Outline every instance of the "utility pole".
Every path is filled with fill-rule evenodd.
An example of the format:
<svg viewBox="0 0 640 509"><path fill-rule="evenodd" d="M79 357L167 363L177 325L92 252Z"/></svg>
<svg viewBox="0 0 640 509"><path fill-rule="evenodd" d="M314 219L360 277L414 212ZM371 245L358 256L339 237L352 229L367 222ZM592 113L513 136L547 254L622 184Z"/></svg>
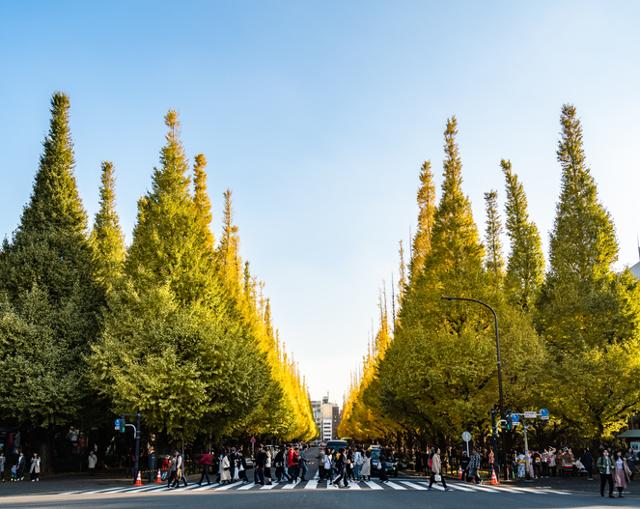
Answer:
<svg viewBox="0 0 640 509"><path fill-rule="evenodd" d="M139 409L136 413L135 443L135 460L134 483L137 478L139 471L140 450L141 426L141 415Z"/></svg>

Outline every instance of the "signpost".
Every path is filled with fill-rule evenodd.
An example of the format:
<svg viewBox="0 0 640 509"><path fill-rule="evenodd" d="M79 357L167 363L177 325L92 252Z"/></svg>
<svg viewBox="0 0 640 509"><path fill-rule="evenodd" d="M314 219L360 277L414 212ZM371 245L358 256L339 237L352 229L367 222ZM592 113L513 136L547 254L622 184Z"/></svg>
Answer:
<svg viewBox="0 0 640 509"><path fill-rule="evenodd" d="M465 440L466 446L466 450L468 458L469 456L469 442L471 441L472 437L472 436L469 431L464 431L462 434L462 438L464 442Z"/></svg>
<svg viewBox="0 0 640 509"><path fill-rule="evenodd" d="M256 440L255 436L252 436L250 439L251 446L252 450L252 458L255 458L255 446Z"/></svg>
<svg viewBox="0 0 640 509"><path fill-rule="evenodd" d="M524 442L525 452L528 451L528 439L527 432L528 426L526 423L526 419L534 419L539 418L542 420L549 420L550 416L548 408L542 408L538 411L526 411L523 413L511 413L510 418L513 425L516 426L520 423L520 417L522 417L522 421L524 438Z"/></svg>

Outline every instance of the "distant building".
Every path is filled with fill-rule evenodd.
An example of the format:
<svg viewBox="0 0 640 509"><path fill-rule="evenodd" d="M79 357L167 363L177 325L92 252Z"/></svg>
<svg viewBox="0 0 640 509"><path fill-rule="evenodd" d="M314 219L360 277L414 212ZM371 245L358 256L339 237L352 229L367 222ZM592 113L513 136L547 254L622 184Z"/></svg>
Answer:
<svg viewBox="0 0 640 509"><path fill-rule="evenodd" d="M640 261L638 261L638 262L629 268L629 269L634 276L638 279L640 279ZM640 256L640 241L638 244L638 248L639 258Z"/></svg>
<svg viewBox="0 0 640 509"><path fill-rule="evenodd" d="M319 432L319 436L322 441L325 441L337 438L337 429L341 415L339 406L335 403L329 402L329 396L324 396L321 401L312 401L311 403L315 422Z"/></svg>

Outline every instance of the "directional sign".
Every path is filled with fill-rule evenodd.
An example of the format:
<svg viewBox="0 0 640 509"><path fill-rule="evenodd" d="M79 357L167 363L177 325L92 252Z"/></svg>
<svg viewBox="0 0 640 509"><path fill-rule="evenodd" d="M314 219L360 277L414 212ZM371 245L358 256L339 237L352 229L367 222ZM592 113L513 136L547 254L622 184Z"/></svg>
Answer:
<svg viewBox="0 0 640 509"><path fill-rule="evenodd" d="M468 431L464 431L462 434L462 437L463 441L467 442L471 441L472 437L470 433Z"/></svg>
<svg viewBox="0 0 640 509"><path fill-rule="evenodd" d="M549 420L549 410L546 408L541 408L539 411L539 417L544 420Z"/></svg>
<svg viewBox="0 0 640 509"><path fill-rule="evenodd" d="M116 431L120 431L120 419L115 419L114 424L114 428Z"/></svg>
<svg viewBox="0 0 640 509"><path fill-rule="evenodd" d="M537 412L535 411L525 411L524 413L524 417L527 419L533 419L537 418Z"/></svg>

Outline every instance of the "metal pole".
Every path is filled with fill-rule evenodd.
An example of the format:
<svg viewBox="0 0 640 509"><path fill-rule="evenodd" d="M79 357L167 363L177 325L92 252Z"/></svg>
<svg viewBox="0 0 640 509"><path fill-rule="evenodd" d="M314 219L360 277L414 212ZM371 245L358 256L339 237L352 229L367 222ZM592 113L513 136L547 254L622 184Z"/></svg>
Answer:
<svg viewBox="0 0 640 509"><path fill-rule="evenodd" d="M524 439L524 443L525 451L526 453L529 449L528 448L527 429L526 419L523 416L523 421Z"/></svg>
<svg viewBox="0 0 640 509"><path fill-rule="evenodd" d="M496 348L498 380L499 401L500 419L505 419L504 406L503 385L499 331L499 324L497 314L493 308L488 304L477 299L461 297L446 296L442 296L441 299L451 301L463 301L476 303L481 305L490 310L494 318L495 338ZM492 415L493 422L492 422L494 433L494 454L498 457L497 439L495 436L495 419ZM497 461L506 463L506 451L504 454L505 458L501 458Z"/></svg>
<svg viewBox="0 0 640 509"><path fill-rule="evenodd" d="M136 413L136 426L135 433L136 431L135 442L135 463L134 482L136 482L139 471L140 446L141 424L141 415L139 409Z"/></svg>

